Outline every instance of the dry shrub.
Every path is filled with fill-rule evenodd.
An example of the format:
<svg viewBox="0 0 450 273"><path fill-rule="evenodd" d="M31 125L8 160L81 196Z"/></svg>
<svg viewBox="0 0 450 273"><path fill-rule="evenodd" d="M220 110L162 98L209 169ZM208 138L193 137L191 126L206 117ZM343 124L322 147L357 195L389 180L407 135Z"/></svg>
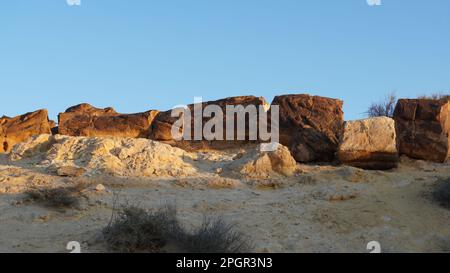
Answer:
<svg viewBox="0 0 450 273"><path fill-rule="evenodd" d="M152 212L133 205L126 205L118 210L114 209L113 215L109 224L102 232L107 246L110 251L125 253L147 252L156 253L165 252L165 248L169 243L183 252L194 253L236 253L250 251L250 245L245 237L240 233L234 230L234 226L227 224L221 219L212 220L205 218L200 228L196 229L192 232L187 231L180 223L177 218L177 209L173 206L165 206L157 210Z"/></svg>
<svg viewBox="0 0 450 273"><path fill-rule="evenodd" d="M369 107L366 113L370 118L377 117L383 117L383 116L392 118L393 116L397 100L396 96L394 92L388 94L385 99L377 103L372 103Z"/></svg>
<svg viewBox="0 0 450 273"><path fill-rule="evenodd" d="M123 207L119 210L114 212L111 221L107 227L103 229L103 234L108 248L112 251L124 253L143 252L159 252L168 243L169 235L172 229L178 227L176 216L176 210L170 207L166 207L155 212L150 212L134 205L128 205Z"/></svg>
<svg viewBox="0 0 450 273"><path fill-rule="evenodd" d="M450 100L450 96L449 94L439 93L433 93L435 94L419 96L419 99L427 99L438 100L445 99Z"/></svg>
<svg viewBox="0 0 450 273"><path fill-rule="evenodd" d="M190 253L237 253L248 252L251 248L250 242L244 238L243 234L235 230L235 226L227 223L221 218L212 219L208 218L205 218L201 226L191 234L184 234L184 241L181 241L183 248Z"/></svg>
<svg viewBox="0 0 450 273"><path fill-rule="evenodd" d="M86 189L87 185L83 183L79 183L72 186L52 188L50 187L41 187L43 188L35 187L30 189L25 192L26 200L30 200L35 202L40 203L47 207L58 208L79 208L80 206L81 198L86 197L83 192Z"/></svg>

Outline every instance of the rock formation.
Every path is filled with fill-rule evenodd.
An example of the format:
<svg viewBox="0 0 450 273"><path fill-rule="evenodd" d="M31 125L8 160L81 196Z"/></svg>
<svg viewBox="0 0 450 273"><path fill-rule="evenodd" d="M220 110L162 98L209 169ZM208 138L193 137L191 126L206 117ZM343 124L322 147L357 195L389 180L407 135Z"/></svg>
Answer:
<svg viewBox="0 0 450 273"><path fill-rule="evenodd" d="M169 145L147 139L95 137L75 137L59 135L39 135L19 144L14 147L9 156L11 162L20 161L24 164L28 163L59 175L70 176L80 175L84 172L88 175L104 175L138 177L172 177L187 176L195 174L197 170L193 165L195 155Z"/></svg>
<svg viewBox="0 0 450 273"><path fill-rule="evenodd" d="M158 111L151 111L133 114L119 114L112 108L99 109L87 104L81 104L67 109L64 113L60 113L58 118L59 122L58 133L63 135L76 136L107 137L121 137L142 138L146 138L149 136L151 124Z"/></svg>
<svg viewBox="0 0 450 273"><path fill-rule="evenodd" d="M258 111L259 105L267 109L268 105L264 98L251 96L241 96L239 97L231 97L215 101L203 102L201 108L203 112L208 105L217 105L222 110L223 116L223 139L225 140L227 132L226 129L226 122L227 118L226 111L227 106L234 106L241 105L245 107L249 105L254 105ZM153 122L150 137L151 139L161 141L173 141L172 131L172 127L179 118L171 116L172 110L158 113ZM176 141L179 143L170 143L185 148L194 147L201 148L216 147L214 148L227 147L226 142L233 146L245 141L237 141L236 133L234 135L233 141L212 141L205 140L204 135L201 141L194 141L194 104L192 104L187 106L191 114L191 140ZM246 118L245 138L248 142L250 133L248 118ZM206 123L212 119L211 117L207 117L204 115L202 119L202 130ZM183 126L179 126L179 132L181 133L185 132ZM237 115L234 115L235 123L235 133L236 131L236 123Z"/></svg>
<svg viewBox="0 0 450 273"><path fill-rule="evenodd" d="M450 110L448 100L444 99L440 100L422 99L402 99L398 101L394 114L394 118L396 122L396 126L399 149L399 153L415 159L421 159L441 163L446 161L449 156Z"/></svg>
<svg viewBox="0 0 450 273"><path fill-rule="evenodd" d="M242 155L242 157L237 159L228 166L228 169L236 173L241 176L248 178L261 179L277 176L293 176L296 170L296 161L292 156L288 148L282 145L277 145L276 149L272 151L264 151L263 146L269 144L260 144L257 148L252 150L247 153Z"/></svg>
<svg viewBox="0 0 450 273"><path fill-rule="evenodd" d="M393 119L386 117L379 117L362 120L346 122L343 134L338 151L338 157L341 162L347 165L365 169L380 170L392 169L396 167L399 159L396 144L396 138L395 123Z"/></svg>
<svg viewBox="0 0 450 273"><path fill-rule="evenodd" d="M58 134L58 127L57 123L53 120L49 120L49 124L51 129L52 134Z"/></svg>
<svg viewBox="0 0 450 273"><path fill-rule="evenodd" d="M0 118L0 153L8 152L12 149L15 144L19 143L28 139L32 136L42 134L47 134L51 133L51 129L50 124L48 118L48 111L43 109L12 118L6 117Z"/></svg>
<svg viewBox="0 0 450 273"><path fill-rule="evenodd" d="M450 108L448 99L433 100L429 99L404 99L398 101L394 115L395 125L393 120L388 118L377 118L344 123L342 110L343 102L335 99L300 94L276 96L270 108L263 97L247 96L233 97L186 106L191 115L187 126L179 122L181 117L171 117L172 111L161 112L152 110L147 112L132 114L119 114L112 108L98 109L86 103L74 106L59 114L58 124L48 119L47 110L40 110L13 118L5 117L0 118L0 153L10 152L14 145L27 140L33 136L43 134L90 137L145 138L164 142L188 151L196 152L214 149L229 149L234 152L242 148L245 143L247 150L261 142L259 128L267 124L261 124L259 119L260 109L267 115L269 128L274 105L279 106L279 123L280 143L288 148L293 158L298 162L333 162L337 153L339 161L345 164L366 169L389 169L397 166L398 155L406 155L412 158L444 163L450 155ZM203 134L208 125L213 132L221 125L223 131L222 140L210 139ZM261 158L243 169L255 168L257 173L259 164L266 164L274 154L261 154ZM190 139L179 140L172 137L172 128L177 125L179 134L189 133ZM199 139L196 138L196 111L199 107L201 112L201 129ZM227 139L227 119L235 121L231 140ZM242 116L245 120L245 126L238 139L237 122ZM250 122L247 106L254 106L256 124ZM243 107L231 116L227 115L229 108L235 106ZM216 120L215 111L219 111L224 116L215 124L211 124L212 119ZM205 111L210 106L217 106L209 116ZM251 139L252 133L256 140ZM64 142L65 138L57 139Z"/></svg>
<svg viewBox="0 0 450 273"><path fill-rule="evenodd" d="M294 157L297 161L302 163L318 161L327 162L333 161L339 144L339 140L343 129L343 112L342 110L343 102L339 100L315 96L303 95L285 95L276 97L271 105L278 105L280 109L280 122L279 126L280 132L280 143L288 147Z"/></svg>

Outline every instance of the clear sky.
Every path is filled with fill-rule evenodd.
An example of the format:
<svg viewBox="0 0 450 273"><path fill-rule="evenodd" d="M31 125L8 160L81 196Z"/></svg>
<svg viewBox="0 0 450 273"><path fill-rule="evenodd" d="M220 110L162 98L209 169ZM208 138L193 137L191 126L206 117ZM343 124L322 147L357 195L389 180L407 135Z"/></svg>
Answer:
<svg viewBox="0 0 450 273"><path fill-rule="evenodd" d="M136 112L154 109L169 109L175 105L193 103L193 96L202 96L206 100L246 94L266 97L270 102L276 94L305 93L343 99L346 119L363 118L368 105L382 98L390 91L396 91L399 97L413 97L424 94L450 91L450 0L382 0L382 6L369 6L365 0L81 0L81 6L69 6L65 0L2 0L0 5L0 115L12 116L42 108L48 108L52 118L70 106L83 102L88 102L99 107L111 106L121 112Z"/></svg>

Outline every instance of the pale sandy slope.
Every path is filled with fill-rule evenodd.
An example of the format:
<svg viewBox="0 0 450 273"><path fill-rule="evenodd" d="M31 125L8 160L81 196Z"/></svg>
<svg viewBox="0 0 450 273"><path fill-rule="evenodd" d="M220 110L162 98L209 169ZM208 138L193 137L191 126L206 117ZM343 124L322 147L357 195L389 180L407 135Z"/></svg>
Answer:
<svg viewBox="0 0 450 273"><path fill-rule="evenodd" d="M431 194L438 179L450 177L450 165L428 163L403 159L399 168L392 171L363 171L348 167L297 165L297 175L290 178L278 176L268 179L252 179L234 174L232 170L226 168L234 155L226 154L204 155L200 158L184 157L195 169L187 168L189 174L162 178L152 176L142 177L111 176L104 173L96 173L77 178L57 177L47 165L44 169L42 163L48 155L46 146L46 154L13 162L9 156L3 155L0 160L0 252L66 252L66 244L70 241L81 241L84 252L105 252L101 239L100 232L110 219L114 192L118 192L121 202L131 201L149 209L158 207L167 202L177 204L180 219L189 227L198 225L205 215L222 216L228 221L233 223L254 242L256 252L367 252L366 246L369 241L379 241L384 252L433 252L450 251L450 210L441 207L431 199ZM83 181L96 185L101 183L107 188L106 192L88 191L89 200L85 201L81 210L68 210L64 211L48 209L33 203L23 203L23 191L32 186L53 186L70 184L76 181Z"/></svg>

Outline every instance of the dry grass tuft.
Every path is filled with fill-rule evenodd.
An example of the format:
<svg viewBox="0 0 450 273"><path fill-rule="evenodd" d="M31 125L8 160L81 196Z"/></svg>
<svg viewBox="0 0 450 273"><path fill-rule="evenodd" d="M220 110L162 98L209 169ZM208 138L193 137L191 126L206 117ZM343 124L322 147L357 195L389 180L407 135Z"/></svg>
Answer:
<svg viewBox="0 0 450 273"><path fill-rule="evenodd" d="M419 96L419 99L427 99L438 100L445 99L450 100L450 96L449 94L439 93L433 93L435 94Z"/></svg>
<svg viewBox="0 0 450 273"><path fill-rule="evenodd" d="M28 190L24 193L26 197L25 199L40 203L47 207L58 208L79 208L82 197L86 197L83 192L87 186L85 183L79 183L72 186L52 188L48 187L39 188L35 187Z"/></svg>
<svg viewBox="0 0 450 273"><path fill-rule="evenodd" d="M170 207L166 207L155 212L149 212L137 206L124 206L119 210L114 212L111 221L107 227L103 229L103 235L109 250L122 253L147 252L159 252L167 244L172 228L176 228L178 225L176 218L176 210Z"/></svg>
<svg viewBox="0 0 450 273"><path fill-rule="evenodd" d="M221 218L212 219L208 218L205 218L201 226L191 234L185 234L184 238L181 242L184 249L190 253L241 253L250 251L252 247L250 242L243 235L243 234L235 230L235 226L227 223Z"/></svg>
<svg viewBox="0 0 450 273"><path fill-rule="evenodd" d="M197 229L192 232L187 231L179 222L177 218L177 209L173 206L165 206L157 210L152 212L133 205L127 205L118 210L114 210L111 221L108 225L102 232L107 246L110 251L125 253L148 252L155 253L166 252L166 248L169 244L182 252L195 253L237 253L249 251L251 249L249 241L240 233L235 230L233 225L227 224L221 219L212 220L205 218L202 225Z"/></svg>

